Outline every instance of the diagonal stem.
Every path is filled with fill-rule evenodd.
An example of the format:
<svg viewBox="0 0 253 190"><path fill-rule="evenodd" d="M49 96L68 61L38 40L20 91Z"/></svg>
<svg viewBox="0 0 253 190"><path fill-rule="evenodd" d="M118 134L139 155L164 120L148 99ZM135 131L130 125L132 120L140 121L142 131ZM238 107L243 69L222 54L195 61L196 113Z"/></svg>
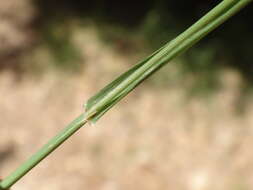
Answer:
<svg viewBox="0 0 253 190"><path fill-rule="evenodd" d="M71 136L87 122L87 121L84 116L84 114L82 114L79 116L74 120L64 129L57 135L54 137L46 144L36 153L32 156L19 167L12 173L2 181L0 183L0 190L4 190L9 188L27 173L45 158L58 147L66 140Z"/></svg>
<svg viewBox="0 0 253 190"><path fill-rule="evenodd" d="M86 112L87 118L94 122L100 118L105 112L105 108L110 108L112 103L116 103L134 89L134 88L160 68L166 63L181 53L188 49L209 33L236 13L245 6L253 0L224 0L198 21L185 31L173 40L165 45L154 54L148 58L146 60L144 63L140 62L141 66L137 68L126 77L121 76L116 80L120 79L122 81L116 85L110 86L103 89L96 95L90 99L88 101L86 105Z"/></svg>
<svg viewBox="0 0 253 190"><path fill-rule="evenodd" d="M5 190L9 188L45 158L71 136L87 122L87 120L91 120L95 117L114 105L119 101L139 84L154 72L170 60L176 56L189 48L209 33L252 1L253 0L224 0L193 25L174 40L168 43L162 48L155 53L144 63L128 76L127 76L126 80L122 80L115 88L113 88L94 104L92 103L86 113L79 116L57 135L53 138L36 153L32 156L12 173L2 181L0 183L0 190Z"/></svg>

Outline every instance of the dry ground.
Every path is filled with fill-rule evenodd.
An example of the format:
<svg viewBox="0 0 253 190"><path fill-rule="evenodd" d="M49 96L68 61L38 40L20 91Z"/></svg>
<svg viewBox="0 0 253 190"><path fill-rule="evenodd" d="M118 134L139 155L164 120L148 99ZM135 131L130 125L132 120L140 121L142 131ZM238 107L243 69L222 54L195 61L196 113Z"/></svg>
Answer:
<svg viewBox="0 0 253 190"><path fill-rule="evenodd" d="M224 83L224 88L206 102L198 99L184 100L184 91L181 84L163 90L145 85L140 88L129 96L101 119L95 126L87 126L83 128L67 142L13 187L13 190L133 190L162 190L166 189L189 190L221 190L225 189L240 190L246 190L253 189L253 153L250 148L253 142L253 105L249 105L243 117L236 115L234 111L235 102L238 95L239 77L233 72L227 72L222 79ZM128 58L115 54L107 47L98 42L94 32L82 32L76 35L76 43L82 46L83 54L86 58L85 68L76 77L52 71L37 77L30 75L25 76L22 81L16 81L12 73L6 72L1 73L0 78L0 175L4 177L8 174L54 135L83 110L82 105L87 98L112 79L112 75L119 73L128 67Z"/></svg>

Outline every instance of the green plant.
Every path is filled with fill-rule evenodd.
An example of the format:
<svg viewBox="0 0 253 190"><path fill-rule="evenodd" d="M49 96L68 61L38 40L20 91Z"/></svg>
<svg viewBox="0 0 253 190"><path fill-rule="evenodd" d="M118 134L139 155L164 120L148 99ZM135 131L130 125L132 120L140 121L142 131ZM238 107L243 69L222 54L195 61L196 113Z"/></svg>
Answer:
<svg viewBox="0 0 253 190"><path fill-rule="evenodd" d="M104 88L94 96L89 99L85 105L85 111L67 126L65 129L52 139L35 154L0 183L0 189L6 189L10 187L35 166L48 155L79 129L88 122L92 122L94 123L104 114L137 86L143 81L164 65L169 61L189 48L225 21L253 0L224 0L197 22L175 39L168 43L141 62L126 72Z"/></svg>

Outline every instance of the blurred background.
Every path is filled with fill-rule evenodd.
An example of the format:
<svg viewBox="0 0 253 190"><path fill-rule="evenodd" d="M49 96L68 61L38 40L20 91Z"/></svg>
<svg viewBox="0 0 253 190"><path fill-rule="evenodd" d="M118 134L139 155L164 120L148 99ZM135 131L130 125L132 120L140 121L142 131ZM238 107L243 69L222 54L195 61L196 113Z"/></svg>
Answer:
<svg viewBox="0 0 253 190"><path fill-rule="evenodd" d="M93 126L86 126L12 188L14 190L26 190L30 189L43 190L81 190L85 189L104 190L154 189L203 190L215 189L248 190L253 189L253 154L250 150L253 142L253 118L252 87L253 81L252 26L253 7L250 5L216 30L186 53L170 63L134 91ZM186 29L220 1L146 0L135 1L75 0L10 0L0 2L0 139L0 176L5 177L81 112L85 101L114 78Z"/></svg>

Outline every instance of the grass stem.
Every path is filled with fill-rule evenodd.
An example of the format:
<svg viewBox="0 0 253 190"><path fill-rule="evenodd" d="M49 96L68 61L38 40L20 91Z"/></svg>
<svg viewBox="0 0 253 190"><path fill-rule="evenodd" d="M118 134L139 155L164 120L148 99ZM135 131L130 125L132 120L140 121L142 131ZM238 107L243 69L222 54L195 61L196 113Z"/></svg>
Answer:
<svg viewBox="0 0 253 190"><path fill-rule="evenodd" d="M66 128L53 138L36 153L32 156L12 173L0 182L0 190L5 190L9 188L46 157L79 129L89 120L93 122L97 121L101 116L135 88L135 87L176 56L187 50L205 36L252 1L253 0L224 0L188 29L173 40L165 45L143 61L132 68L119 77L87 101L85 113L79 116L66 127Z"/></svg>

